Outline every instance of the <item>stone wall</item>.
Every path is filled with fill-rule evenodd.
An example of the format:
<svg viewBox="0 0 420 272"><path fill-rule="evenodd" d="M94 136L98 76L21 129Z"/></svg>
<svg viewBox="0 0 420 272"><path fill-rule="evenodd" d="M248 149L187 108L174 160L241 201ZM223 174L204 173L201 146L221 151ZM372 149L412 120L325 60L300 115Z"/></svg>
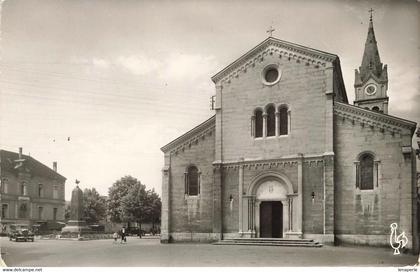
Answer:
<svg viewBox="0 0 420 272"><path fill-rule="evenodd" d="M323 161L319 161L313 162L307 161L304 163L303 176L303 234L323 234L324 220L324 189L323 174L324 168ZM312 193L314 193L314 197L312 197Z"/></svg>
<svg viewBox="0 0 420 272"><path fill-rule="evenodd" d="M269 55L253 67L248 69L246 73L241 73L239 77L232 79L230 83L225 83L221 86L220 97L216 98L221 101L221 114L216 115L220 122L216 122L218 131L222 126L223 153L222 157L223 161L236 160L241 157L260 159L275 158L285 155L301 153L312 154L321 154L325 152L325 124L326 120L325 107L327 80L332 87L332 74L325 72L326 67L319 67L296 62L287 58L281 58L277 55ZM257 107L263 108L272 102L277 106L284 104L288 105L290 112L290 132L288 136L261 138L254 139L251 135L251 117ZM283 71L279 83L272 86L262 84L262 71L267 65L275 63Z"/></svg>
<svg viewBox="0 0 420 272"><path fill-rule="evenodd" d="M413 190L412 161L411 154L407 155L402 154L402 144L410 141L411 137L410 131L403 129L401 134L397 133L393 134L387 130L383 130L346 119L336 116L335 121L335 134L334 138L335 146L335 206L336 211L335 222L335 231L338 241L379 245L386 245L389 243L390 223L397 222L399 234L403 230L410 239L408 247L412 247L413 237L413 231L412 220L416 213L412 204L414 195ZM377 171L374 175L374 190L360 190L356 188L356 168L355 163L361 153L366 151L371 152L377 165Z"/></svg>
<svg viewBox="0 0 420 272"><path fill-rule="evenodd" d="M169 235L174 240L199 240L206 236L205 233L212 233L213 203L213 174L214 148L214 132L212 134L202 138L194 144L180 152L170 155L169 184L169 201L168 205ZM195 165L201 173L200 178L200 194L197 196L191 196L185 195L185 183L184 174L190 165ZM162 221L162 232L165 224ZM195 235L203 233L203 235Z"/></svg>

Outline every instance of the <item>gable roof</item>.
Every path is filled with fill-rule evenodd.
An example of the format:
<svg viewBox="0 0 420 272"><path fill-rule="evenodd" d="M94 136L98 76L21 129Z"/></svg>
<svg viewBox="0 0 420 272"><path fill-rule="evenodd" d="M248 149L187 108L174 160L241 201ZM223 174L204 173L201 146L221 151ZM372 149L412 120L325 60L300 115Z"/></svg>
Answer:
<svg viewBox="0 0 420 272"><path fill-rule="evenodd" d="M181 147L194 141L201 136L207 134L209 130L213 130L215 127L215 115L214 115L202 123L198 125L189 131L185 133L161 148L161 151L166 152L174 149L178 149L178 147Z"/></svg>
<svg viewBox="0 0 420 272"><path fill-rule="evenodd" d="M344 103L336 102L334 104L334 113L346 118L364 123L368 125L379 127L379 128L393 132L401 133L402 129L410 130L412 136L416 129L416 122L404 119L390 115L365 109L357 106Z"/></svg>
<svg viewBox="0 0 420 272"><path fill-rule="evenodd" d="M325 65L326 62L332 62L338 58L337 55L315 49L308 47L285 41L273 37L269 37L226 67L216 74L211 78L214 83L219 81L227 76L232 73L241 66L246 65L250 58L251 59L258 58L260 54L264 54L272 53L272 49L270 52L264 52L270 47L275 47L282 50L278 50L278 54L285 55L295 58L300 58L310 63L314 63L318 65Z"/></svg>
<svg viewBox="0 0 420 272"><path fill-rule="evenodd" d="M22 159L25 159L25 164L32 172L34 174L41 177L46 177L59 180L65 181L66 178L50 168L35 159L30 156L22 154ZM0 150L0 166L2 170L15 171L15 164L16 166L15 160L19 159L19 155L18 153L5 150Z"/></svg>

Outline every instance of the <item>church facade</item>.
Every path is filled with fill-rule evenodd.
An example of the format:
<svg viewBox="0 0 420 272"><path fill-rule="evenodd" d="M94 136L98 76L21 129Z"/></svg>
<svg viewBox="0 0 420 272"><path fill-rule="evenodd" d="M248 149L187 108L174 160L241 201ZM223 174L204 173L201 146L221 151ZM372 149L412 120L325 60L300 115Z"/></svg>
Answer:
<svg viewBox="0 0 420 272"><path fill-rule="evenodd" d="M215 115L209 119L163 147L164 157L162 188L161 242L182 241L213 241L243 237L310 238L323 243L347 243L377 245L389 245L390 223L397 223L399 232L404 231L409 241L407 247L418 248L416 155L412 147L412 139L417 124L388 114L388 88L387 65L382 65L371 19L361 65L355 72L355 105L349 104L342 76L339 56L270 37L212 77L216 88Z"/></svg>

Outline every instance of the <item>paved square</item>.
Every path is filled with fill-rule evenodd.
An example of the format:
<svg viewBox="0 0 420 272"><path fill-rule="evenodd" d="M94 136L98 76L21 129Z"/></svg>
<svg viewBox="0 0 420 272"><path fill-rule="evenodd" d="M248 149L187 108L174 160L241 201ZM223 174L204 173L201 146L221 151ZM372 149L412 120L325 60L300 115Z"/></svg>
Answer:
<svg viewBox="0 0 420 272"><path fill-rule="evenodd" d="M111 240L78 241L38 240L34 242L11 242L5 237L1 237L1 246L2 256L8 266L41 266L46 267L55 266L62 267L75 266L88 267L97 266L101 267L118 266L134 267L139 266L266 266L397 266L414 265L417 261L417 257L410 254L404 254L395 257L391 248L343 247L337 247L325 246L321 248L276 247L264 246L219 246L208 244L160 244L159 239L140 239L136 237L129 237L126 244L115 243Z"/></svg>

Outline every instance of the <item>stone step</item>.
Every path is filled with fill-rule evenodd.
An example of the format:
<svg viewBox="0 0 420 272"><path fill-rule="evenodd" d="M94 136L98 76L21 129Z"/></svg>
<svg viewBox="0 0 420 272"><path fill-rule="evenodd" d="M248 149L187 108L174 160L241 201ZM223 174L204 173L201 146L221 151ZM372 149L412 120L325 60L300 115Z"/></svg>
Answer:
<svg viewBox="0 0 420 272"><path fill-rule="evenodd" d="M247 245L270 246L285 246L298 247L296 246L305 247L322 247L322 244L311 239L295 239L275 238L237 238L233 239L228 239L219 241L213 244L217 245Z"/></svg>
<svg viewBox="0 0 420 272"><path fill-rule="evenodd" d="M255 243L239 242L235 243L231 242L221 242L223 241L214 243L214 245L243 245L262 246L278 246L297 247L321 247L324 245L317 243L259 243L253 242Z"/></svg>
<svg viewBox="0 0 420 272"><path fill-rule="evenodd" d="M233 239L229 239L229 240L241 242L292 242L301 243L314 242L314 240L312 239L296 239L278 238L235 238Z"/></svg>

